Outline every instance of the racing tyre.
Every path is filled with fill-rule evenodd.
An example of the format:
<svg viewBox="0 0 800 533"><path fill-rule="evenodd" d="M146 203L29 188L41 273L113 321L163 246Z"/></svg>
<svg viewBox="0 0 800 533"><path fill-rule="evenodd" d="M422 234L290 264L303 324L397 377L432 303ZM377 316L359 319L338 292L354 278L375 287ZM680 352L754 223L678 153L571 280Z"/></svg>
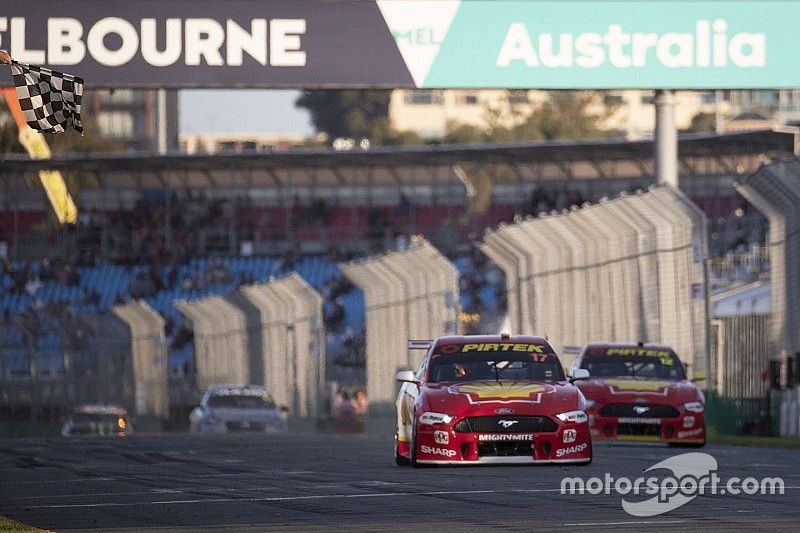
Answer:
<svg viewBox="0 0 800 533"><path fill-rule="evenodd" d="M406 466L410 464L410 460L399 453L398 437L396 432L394 446L395 462L397 466Z"/></svg>
<svg viewBox="0 0 800 533"><path fill-rule="evenodd" d="M415 412L412 419L412 433L410 445L409 462L412 466L418 468L424 466L417 462L417 418Z"/></svg>

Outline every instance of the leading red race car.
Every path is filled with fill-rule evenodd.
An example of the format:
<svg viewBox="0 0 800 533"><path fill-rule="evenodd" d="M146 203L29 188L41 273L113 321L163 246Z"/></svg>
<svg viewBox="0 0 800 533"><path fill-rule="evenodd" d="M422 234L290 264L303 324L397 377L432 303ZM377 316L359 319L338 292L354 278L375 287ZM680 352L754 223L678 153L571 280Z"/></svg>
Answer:
<svg viewBox="0 0 800 533"><path fill-rule="evenodd" d="M592 459L592 448L583 396L572 381L588 378L588 371L579 370L568 380L554 350L544 338L533 336L511 336L505 334L490 336L449 336L430 341L410 341L410 347L427 348L427 353L417 371L402 371L397 374L397 380L403 383L397 398L397 424L395 438L395 458L398 465L410 464L563 463L589 464Z"/></svg>
<svg viewBox="0 0 800 533"><path fill-rule="evenodd" d="M704 396L701 390L687 378L684 367L672 348L664 345L637 343L590 343L583 346L572 368L590 371L591 379L578 384L585 397L593 438L623 440L665 442L674 445L701 446L705 444Z"/></svg>

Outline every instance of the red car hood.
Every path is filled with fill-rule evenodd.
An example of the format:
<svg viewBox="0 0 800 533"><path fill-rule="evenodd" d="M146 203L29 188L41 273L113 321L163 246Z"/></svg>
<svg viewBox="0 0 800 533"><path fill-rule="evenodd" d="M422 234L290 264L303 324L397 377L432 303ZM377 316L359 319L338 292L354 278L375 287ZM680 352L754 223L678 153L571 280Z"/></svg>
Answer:
<svg viewBox="0 0 800 533"><path fill-rule="evenodd" d="M444 412L454 416L488 416L496 414L535 415L554 415L560 413L583 408L583 398L577 387L566 382L553 384L531 381L473 381L462 383L450 382L427 384L422 387L422 405L425 410L436 412ZM504 413L497 413L498 409L504 410Z"/></svg>
<svg viewBox="0 0 800 533"><path fill-rule="evenodd" d="M703 400L702 394L696 385L687 380L676 381L617 379L610 378L606 379L598 378L580 382L577 386L583 393L587 400L592 400L600 404L642 402L664 403L674 405Z"/></svg>

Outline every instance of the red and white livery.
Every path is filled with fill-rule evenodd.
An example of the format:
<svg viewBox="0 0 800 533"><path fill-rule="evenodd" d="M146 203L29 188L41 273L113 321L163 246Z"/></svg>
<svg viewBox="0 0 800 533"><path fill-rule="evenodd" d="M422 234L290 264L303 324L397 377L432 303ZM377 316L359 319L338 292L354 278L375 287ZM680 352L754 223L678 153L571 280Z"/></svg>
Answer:
<svg viewBox="0 0 800 533"><path fill-rule="evenodd" d="M572 381L589 377L583 369L568 379L554 350L544 338L535 336L511 336L505 334L490 336L449 336L430 341L409 341L409 347L428 349L417 371L402 371L396 375L402 385L396 401L397 417L395 440L395 457L397 464L461 464L568 463L589 464L592 459L592 447L583 395Z"/></svg>
<svg viewBox="0 0 800 533"><path fill-rule="evenodd" d="M665 345L637 343L596 343L584 344L572 369L586 369L592 377L578 385L585 396L593 439L664 442L674 445L703 446L706 440L703 392L691 381L704 379L700 374L689 380L683 365L672 348Z"/></svg>

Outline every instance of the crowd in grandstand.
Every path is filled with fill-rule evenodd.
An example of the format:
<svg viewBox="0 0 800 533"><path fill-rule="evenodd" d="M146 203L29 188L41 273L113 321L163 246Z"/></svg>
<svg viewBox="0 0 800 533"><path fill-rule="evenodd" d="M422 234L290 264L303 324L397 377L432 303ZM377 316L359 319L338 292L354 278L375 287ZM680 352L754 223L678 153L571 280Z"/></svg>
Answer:
<svg viewBox="0 0 800 533"><path fill-rule="evenodd" d="M55 351L79 345L93 331L82 315L108 311L113 305L143 299L164 316L172 378L184 379L194 372L192 324L175 308L175 300L230 294L241 285L260 282L295 270L322 294L329 378L352 392L365 382L363 295L340 274L337 264L360 255L407 247L412 229L419 228L446 251L459 270L463 330L467 333L496 332L505 312L505 281L502 272L478 250L480 231L517 215L533 216L581 205L589 199L576 190L551 191L535 190L520 206L491 206L486 215L468 218L462 213L415 205L403 194L398 205L357 208L331 205L321 200L293 198L288 209L255 208L241 199L220 200L198 193L182 195L144 194L131 210L82 210L77 226L49 235L50 254L33 261L3 261L0 276L0 313L4 330L22 332L3 342L30 343L36 335L42 338L36 349ZM769 263L762 246L766 233L766 219L740 198L697 200L709 217L712 264L712 290L757 279L769 271ZM344 244L354 228L367 244L356 254ZM255 251L251 244L260 237L278 240L282 245ZM303 239L330 236L311 254L303 250Z"/></svg>

